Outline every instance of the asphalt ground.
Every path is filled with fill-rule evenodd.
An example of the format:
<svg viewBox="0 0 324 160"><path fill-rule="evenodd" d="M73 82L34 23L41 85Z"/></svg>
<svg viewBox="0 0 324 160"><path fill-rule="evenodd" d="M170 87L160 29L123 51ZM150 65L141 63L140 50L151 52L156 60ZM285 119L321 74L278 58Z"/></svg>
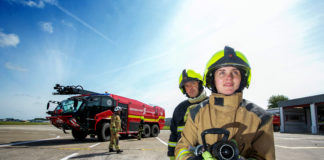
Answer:
<svg viewBox="0 0 324 160"><path fill-rule="evenodd" d="M71 134L65 134L58 129L50 125L43 125L21 126L23 125L12 126L0 125L0 160L17 159L24 159L41 160L46 159L51 160L84 159L99 160L111 160L115 159L124 160L128 159L137 160L166 160L170 159L166 155L167 149L167 145L169 134L169 130L162 130L158 137L143 138L142 140L138 140L134 137L130 137L126 139L121 139L119 143L122 150L124 150L123 154L109 153L108 149L109 142L98 142L97 139L88 137L85 141L75 141ZM297 134L275 133L276 159L283 160L294 160L298 159L302 160L309 159L324 159L324 135Z"/></svg>

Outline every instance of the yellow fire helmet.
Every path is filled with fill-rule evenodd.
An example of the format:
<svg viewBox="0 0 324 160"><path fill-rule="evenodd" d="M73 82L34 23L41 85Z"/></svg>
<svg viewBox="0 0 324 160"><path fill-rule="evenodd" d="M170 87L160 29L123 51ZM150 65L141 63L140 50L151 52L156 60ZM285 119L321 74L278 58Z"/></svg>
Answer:
<svg viewBox="0 0 324 160"><path fill-rule="evenodd" d="M195 72L194 70L190 69L184 69L181 74L179 78L179 87L182 93L185 94L186 94L184 87L184 84L189 81L195 80L199 82L199 92L200 94L203 89L203 83L202 76L200 74Z"/></svg>
<svg viewBox="0 0 324 160"><path fill-rule="evenodd" d="M241 83L239 88L236 92L241 92L244 88L244 87L248 88L250 84L251 76L251 69L249 63L247 59L242 53L238 51L234 51L234 49L230 47L226 46L225 46L224 50L215 53L208 62L205 69L204 76L204 85L208 88L213 92L217 93L216 86L215 88L214 81L214 72L218 69L225 66L233 66L239 69L241 73L242 77L241 78Z"/></svg>

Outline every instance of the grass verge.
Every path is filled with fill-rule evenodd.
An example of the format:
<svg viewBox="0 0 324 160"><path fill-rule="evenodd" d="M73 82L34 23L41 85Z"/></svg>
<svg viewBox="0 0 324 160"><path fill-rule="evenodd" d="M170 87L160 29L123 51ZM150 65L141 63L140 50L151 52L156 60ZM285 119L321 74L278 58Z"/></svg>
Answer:
<svg viewBox="0 0 324 160"><path fill-rule="evenodd" d="M51 123L45 122L22 122L8 121L0 121L0 125L48 125Z"/></svg>
<svg viewBox="0 0 324 160"><path fill-rule="evenodd" d="M163 130L169 130L170 128L170 126L165 126L164 125Z"/></svg>

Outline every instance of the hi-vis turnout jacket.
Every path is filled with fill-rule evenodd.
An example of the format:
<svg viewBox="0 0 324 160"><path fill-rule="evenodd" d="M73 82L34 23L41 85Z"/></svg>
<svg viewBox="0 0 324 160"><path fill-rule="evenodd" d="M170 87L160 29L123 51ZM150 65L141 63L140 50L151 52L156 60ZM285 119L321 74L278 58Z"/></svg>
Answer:
<svg viewBox="0 0 324 160"><path fill-rule="evenodd" d="M114 113L111 118L111 121L110 130L113 130L115 134L118 134L119 131L121 131L121 120L119 115L115 113Z"/></svg>
<svg viewBox="0 0 324 160"><path fill-rule="evenodd" d="M213 93L209 98L201 103L191 110L180 140L177 145L175 151L177 160L187 159L194 155L188 150L189 146L195 147L200 144L202 144L201 134L204 130L212 128L222 128L227 129L230 133L228 140L234 139L237 142L240 155L246 158L262 159L271 160L275 159L275 153L272 122L272 116L263 109L246 100L242 99L242 93L236 93L229 96ZM212 145L223 137L223 135L206 134L206 144Z"/></svg>
<svg viewBox="0 0 324 160"><path fill-rule="evenodd" d="M171 132L168 144L168 151L167 155L170 156L174 156L174 150L177 143L181 136L181 133L184 127L185 123L184 117L186 116L186 113L189 114L189 109L195 106L207 98L206 93L205 91L201 91L203 92L196 98L189 98L189 99L182 102L175 108L171 121L170 130Z"/></svg>

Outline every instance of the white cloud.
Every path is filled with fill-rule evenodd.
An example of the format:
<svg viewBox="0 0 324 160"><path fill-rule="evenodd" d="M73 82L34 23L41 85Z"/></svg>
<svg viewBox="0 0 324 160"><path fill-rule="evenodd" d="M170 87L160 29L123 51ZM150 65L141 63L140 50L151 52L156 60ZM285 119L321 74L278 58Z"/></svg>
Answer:
<svg viewBox="0 0 324 160"><path fill-rule="evenodd" d="M44 8L45 6L45 4L43 0L8 0L9 3L13 3L22 4L22 5L34 8Z"/></svg>
<svg viewBox="0 0 324 160"><path fill-rule="evenodd" d="M30 0L28 1L23 1L20 3L24 3L22 4L26 5L30 7L43 8L44 8L45 5L43 1L38 1L38 3L34 1Z"/></svg>
<svg viewBox="0 0 324 160"><path fill-rule="evenodd" d="M9 47L11 46L16 47L19 43L20 41L18 35L14 34L6 34L0 31L0 47Z"/></svg>
<svg viewBox="0 0 324 160"><path fill-rule="evenodd" d="M7 62L6 64L5 62L5 67L10 70L22 72L27 72L28 70L28 69L21 67L17 65L15 65L9 62Z"/></svg>
<svg viewBox="0 0 324 160"><path fill-rule="evenodd" d="M29 7L36 8L43 8L45 7L45 3L52 4L50 5L54 5L58 4L57 1L58 0L8 0L8 2L16 3L24 5Z"/></svg>
<svg viewBox="0 0 324 160"><path fill-rule="evenodd" d="M53 34L53 27L51 22L42 22L38 23L40 24L42 30L51 34L52 32Z"/></svg>

